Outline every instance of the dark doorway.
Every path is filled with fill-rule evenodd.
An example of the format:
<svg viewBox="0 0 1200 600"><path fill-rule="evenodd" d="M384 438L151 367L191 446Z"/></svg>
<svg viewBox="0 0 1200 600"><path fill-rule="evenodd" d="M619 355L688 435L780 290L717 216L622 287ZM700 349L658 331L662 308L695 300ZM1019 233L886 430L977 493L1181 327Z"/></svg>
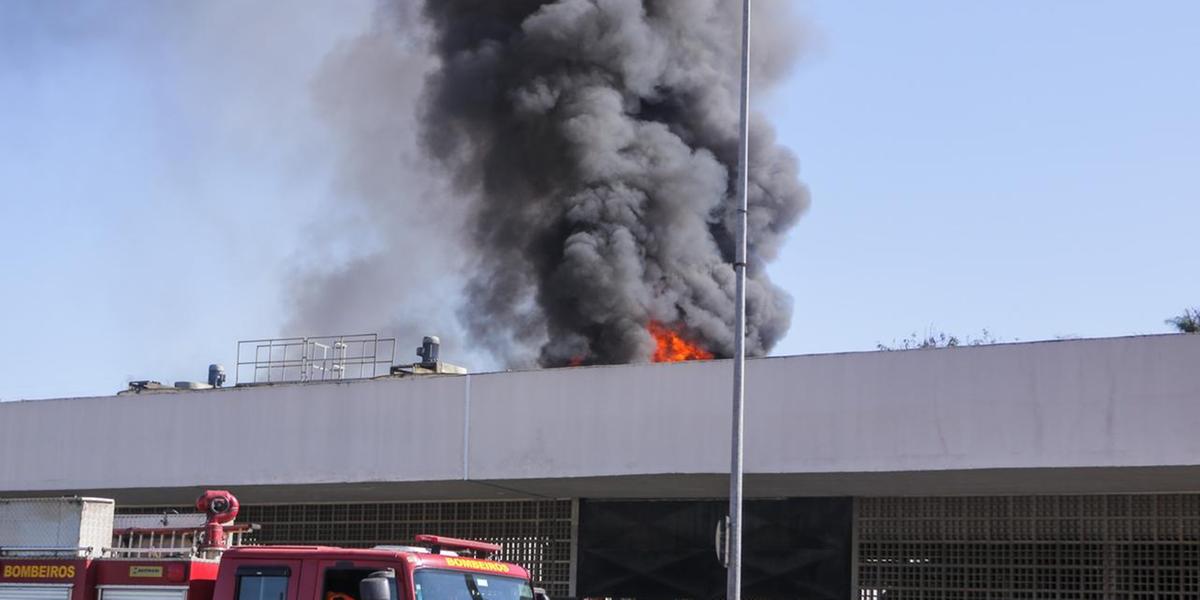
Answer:
<svg viewBox="0 0 1200 600"><path fill-rule="evenodd" d="M715 527L728 511L727 501L604 501L582 500L580 506L577 594L581 597L708 600L725 597L725 571L715 555ZM851 596L851 551L852 501L848 498L799 498L776 500L751 500L744 505L743 583L745 598L757 600L790 599L844 599Z"/></svg>

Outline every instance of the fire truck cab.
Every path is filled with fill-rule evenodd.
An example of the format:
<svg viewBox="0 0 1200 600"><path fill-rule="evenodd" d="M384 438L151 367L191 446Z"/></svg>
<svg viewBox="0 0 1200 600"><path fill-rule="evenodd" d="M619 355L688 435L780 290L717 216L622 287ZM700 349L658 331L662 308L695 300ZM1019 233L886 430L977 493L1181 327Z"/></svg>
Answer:
<svg viewBox="0 0 1200 600"><path fill-rule="evenodd" d="M515 564L489 560L502 547L489 543L430 535L417 535L418 546L381 546L370 550L316 546L239 546L239 536L252 527L232 524L238 510L237 498L225 491L211 491L197 501L198 515L145 515L148 521L132 527L113 527L112 500L80 498L0 501L0 600L535 600L527 570Z"/></svg>
<svg viewBox="0 0 1200 600"><path fill-rule="evenodd" d="M427 543L431 547L381 547L373 549L352 549L315 546L272 546L231 548L222 557L214 598L218 600L534 600L527 571L518 565L463 555L498 551L500 547L478 542L433 536L418 536L417 543Z"/></svg>

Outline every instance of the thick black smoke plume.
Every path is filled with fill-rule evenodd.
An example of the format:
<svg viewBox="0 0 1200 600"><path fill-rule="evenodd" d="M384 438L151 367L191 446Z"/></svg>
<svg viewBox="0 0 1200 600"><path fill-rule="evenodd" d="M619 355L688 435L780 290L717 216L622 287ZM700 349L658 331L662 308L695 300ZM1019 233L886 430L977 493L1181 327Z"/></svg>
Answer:
<svg viewBox="0 0 1200 600"><path fill-rule="evenodd" d="M649 359L655 347L647 326L653 320L677 329L719 356L732 354L734 275L732 270L735 178L737 158L740 2L732 0L426 0L424 11L439 64L428 75L421 110L421 144L451 171L456 191L470 208L471 238L477 252L460 317L474 337L513 364L622 363ZM792 299L768 279L763 264L775 257L784 235L809 204L793 154L775 143L772 128L759 117L752 122L747 351L764 355L789 328ZM756 84L768 83L785 72L797 46L785 3L765 2L757 12Z"/></svg>

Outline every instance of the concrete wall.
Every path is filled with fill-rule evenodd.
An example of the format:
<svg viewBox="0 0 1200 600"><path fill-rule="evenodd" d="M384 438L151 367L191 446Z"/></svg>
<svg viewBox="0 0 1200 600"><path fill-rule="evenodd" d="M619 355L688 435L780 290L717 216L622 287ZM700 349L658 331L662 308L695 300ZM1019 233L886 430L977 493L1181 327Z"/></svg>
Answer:
<svg viewBox="0 0 1200 600"><path fill-rule="evenodd" d="M254 490L264 499L424 496L468 497L524 495L705 496L721 494L728 461L730 362L720 361L671 365L636 365L333 384L281 385L198 392L0 403L0 492L188 489L211 484ZM905 493L903 481L923 481L919 494L974 474L980 492L1038 491L1103 472L1105 477L1146 482L1119 491L1195 490L1200 457L1200 336L1177 335L1019 344L907 352L879 352L759 359L748 365L746 469L759 494L825 494L867 489L867 493ZM943 473L942 478L888 479L881 473ZM1045 485L1022 491L1025 469Z"/></svg>

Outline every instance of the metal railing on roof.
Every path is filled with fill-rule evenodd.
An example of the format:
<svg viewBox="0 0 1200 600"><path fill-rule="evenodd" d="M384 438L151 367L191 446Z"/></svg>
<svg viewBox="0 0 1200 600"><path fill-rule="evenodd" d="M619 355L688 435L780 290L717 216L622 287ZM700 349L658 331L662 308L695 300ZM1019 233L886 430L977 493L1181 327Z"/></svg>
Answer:
<svg viewBox="0 0 1200 600"><path fill-rule="evenodd" d="M369 378L389 374L394 358L396 340L392 338L381 338L376 334L357 334L353 335L261 339L238 341L235 383L239 385L268 383L324 381Z"/></svg>
<svg viewBox="0 0 1200 600"><path fill-rule="evenodd" d="M0 557L45 557L49 556L56 557L85 557L91 555L96 548L90 547L70 547L16 546L5 546L0 548Z"/></svg>

